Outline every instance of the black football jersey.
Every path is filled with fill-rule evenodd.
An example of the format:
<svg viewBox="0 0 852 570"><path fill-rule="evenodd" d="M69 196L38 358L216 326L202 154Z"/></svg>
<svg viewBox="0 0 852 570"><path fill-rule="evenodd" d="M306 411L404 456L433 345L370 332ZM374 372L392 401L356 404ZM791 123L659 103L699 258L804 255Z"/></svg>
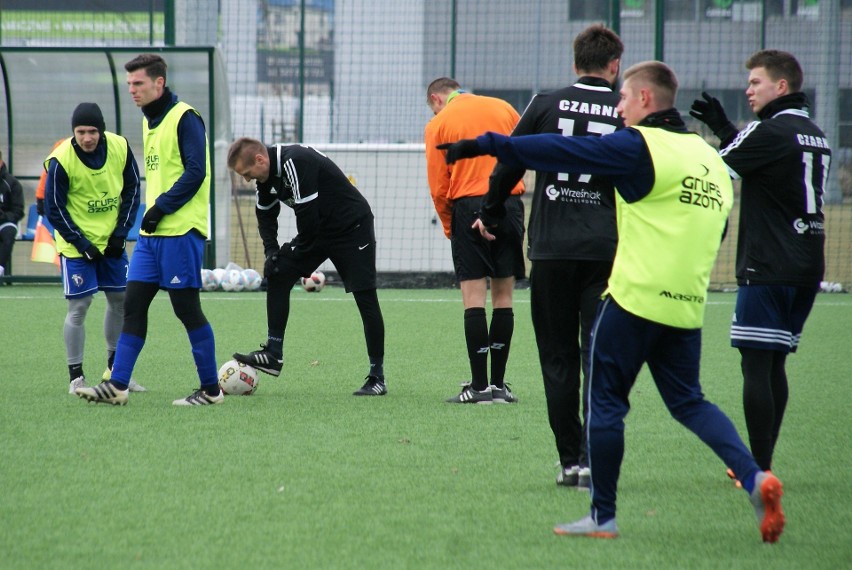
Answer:
<svg viewBox="0 0 852 570"><path fill-rule="evenodd" d="M528 226L528 257L532 260L610 260L614 258L617 240L613 185L606 177L550 172L537 172L535 188ZM583 76L575 84L555 91L539 94L532 99L512 134L516 136L543 133L555 133L567 136L603 136L623 127L623 122L615 110L620 97L604 79Z"/></svg>
<svg viewBox="0 0 852 570"><path fill-rule="evenodd" d="M825 239L823 198L832 152L821 129L811 121L806 110L788 107L763 120L751 123L736 135L733 141L720 152L733 177L742 179L736 267L736 277L739 284L768 284L802 286L817 286L824 276L824 245Z"/></svg>
<svg viewBox="0 0 852 570"><path fill-rule="evenodd" d="M364 220L372 217L371 209L366 199L332 160L315 148L300 144L267 146L270 163L270 178L264 183L258 183L256 211L260 233L266 252L278 246L277 239L279 203L294 209L298 234L289 244L309 247L317 240L327 241L335 240L355 228Z"/></svg>

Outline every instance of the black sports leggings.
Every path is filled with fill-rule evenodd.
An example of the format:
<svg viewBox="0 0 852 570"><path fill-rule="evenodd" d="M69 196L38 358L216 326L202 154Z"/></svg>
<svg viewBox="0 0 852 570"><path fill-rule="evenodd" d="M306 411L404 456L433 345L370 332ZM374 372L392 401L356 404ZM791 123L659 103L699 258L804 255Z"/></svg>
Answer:
<svg viewBox="0 0 852 570"><path fill-rule="evenodd" d="M160 288L158 284L135 281L128 281L125 299L125 315L122 331L144 339L147 335L148 319L148 312L150 305ZM174 312L188 332L209 324L201 309L199 290L191 289L169 289L168 292Z"/></svg>

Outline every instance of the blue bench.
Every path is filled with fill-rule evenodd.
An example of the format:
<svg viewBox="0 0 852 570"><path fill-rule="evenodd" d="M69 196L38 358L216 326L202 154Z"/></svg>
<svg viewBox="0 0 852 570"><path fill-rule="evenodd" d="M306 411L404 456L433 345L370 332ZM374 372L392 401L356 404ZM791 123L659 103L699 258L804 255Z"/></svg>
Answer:
<svg viewBox="0 0 852 570"><path fill-rule="evenodd" d="M32 241L35 236L36 227L38 216L36 204L32 204L28 210L27 221L26 226L19 239L22 241ZM138 240L142 220L145 210L145 204L140 204L133 227L130 230L127 237L127 241L134 241ZM42 222L52 235L54 234L54 229L46 216L42 216Z"/></svg>

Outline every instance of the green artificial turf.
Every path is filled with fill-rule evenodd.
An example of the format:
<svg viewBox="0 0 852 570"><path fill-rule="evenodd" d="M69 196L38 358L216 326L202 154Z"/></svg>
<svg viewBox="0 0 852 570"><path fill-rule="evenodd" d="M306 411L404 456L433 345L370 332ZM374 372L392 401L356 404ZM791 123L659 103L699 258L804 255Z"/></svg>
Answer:
<svg viewBox="0 0 852 570"><path fill-rule="evenodd" d="M820 295L805 329L799 354L789 357L790 401L773 468L784 484L788 525L778 544L763 545L748 497L728 481L722 464L699 440L669 417L645 369L632 394L618 504L619 539L613 541L553 536L552 526L587 514L589 494L556 486L555 450L549 426L529 313L529 291L516 292L516 324L507 377L520 401L517 405L465 406L444 403L469 376L463 336L460 292L445 290L380 290L387 333L385 368L390 393L385 397L353 398L368 369L361 323L353 299L333 286L316 295L294 290L281 377L262 375L256 395L226 398L224 405L202 408L177 408L170 403L198 386L188 340L163 293L152 303L148 339L133 375L150 392L132 395L126 408L89 404L68 394L62 327L66 306L59 286L17 286L0 288L2 390L0 394L0 568L18 568L843 568L852 560L849 439L852 295ZM727 340L734 294L711 294L704 333L702 380L707 397L727 412L743 435L739 357ZM233 352L253 350L266 339L265 305L262 293L202 293L202 305L214 329L219 364ZM95 381L106 366L101 323L106 302L97 295L87 318L86 374Z"/></svg>

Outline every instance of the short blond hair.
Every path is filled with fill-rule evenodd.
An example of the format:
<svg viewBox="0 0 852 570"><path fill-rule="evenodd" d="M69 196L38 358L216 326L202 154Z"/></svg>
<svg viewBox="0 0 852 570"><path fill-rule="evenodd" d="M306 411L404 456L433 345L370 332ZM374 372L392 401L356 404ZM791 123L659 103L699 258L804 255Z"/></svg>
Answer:
<svg viewBox="0 0 852 570"><path fill-rule="evenodd" d="M675 73L669 66L659 61L645 61L633 65L624 72L623 77L625 82L629 80L647 86L653 91L657 104L661 109L674 107L678 86L678 81Z"/></svg>
<svg viewBox="0 0 852 570"><path fill-rule="evenodd" d="M255 161L254 157L258 154L262 154L267 152L266 146L260 141L256 139L247 137L242 137L233 142L228 151L227 164L229 168L234 169L238 161L243 163L244 167L254 165Z"/></svg>

